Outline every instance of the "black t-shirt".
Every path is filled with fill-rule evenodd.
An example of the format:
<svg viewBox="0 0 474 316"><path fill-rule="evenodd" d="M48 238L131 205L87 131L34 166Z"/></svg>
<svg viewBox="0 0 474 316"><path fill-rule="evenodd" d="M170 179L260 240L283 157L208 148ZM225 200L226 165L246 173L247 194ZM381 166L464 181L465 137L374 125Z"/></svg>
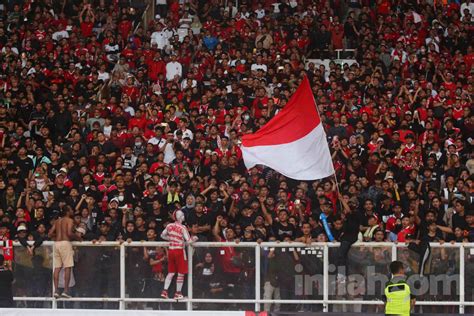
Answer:
<svg viewBox="0 0 474 316"><path fill-rule="evenodd" d="M286 236L292 237L291 238L292 240L295 236L296 229L295 228L292 224L288 223L285 225L281 224L283 223L277 222L275 221L272 226L273 230L274 236L278 238L278 240L283 241Z"/></svg>
<svg viewBox="0 0 474 316"><path fill-rule="evenodd" d="M224 216L228 215L226 213L225 206L221 200L220 200L213 202L209 201L206 205L207 209L208 209L208 213L211 217L211 221L213 222L217 216L222 215L220 216Z"/></svg>
<svg viewBox="0 0 474 316"><path fill-rule="evenodd" d="M237 223L243 228L241 229L245 229L245 227L253 225L254 221L257 216L256 212L249 215L251 216L247 216L239 215L237 219Z"/></svg>
<svg viewBox="0 0 474 316"><path fill-rule="evenodd" d="M469 242L474 242L474 227L469 227L467 237Z"/></svg>
<svg viewBox="0 0 474 316"><path fill-rule="evenodd" d="M168 221L169 217L167 212L162 209L161 209L159 213L160 214L158 214L154 212L153 211L148 214L147 219L149 220L153 220L156 222L158 230L163 230L164 228L164 224Z"/></svg>
<svg viewBox="0 0 474 316"><path fill-rule="evenodd" d="M212 225L211 220L211 219L208 214L203 214L199 216L197 215L195 211L191 211L193 212L190 212L187 219L186 220L187 226L192 227L193 225L202 226L208 225ZM204 236L209 235L206 233L200 233L199 236Z"/></svg>
<svg viewBox="0 0 474 316"><path fill-rule="evenodd" d="M70 190L69 188L65 186L59 187L56 185L52 185L50 188L50 189L54 194L57 199L65 198L69 196ZM75 205L74 206L75 208Z"/></svg>
<svg viewBox="0 0 474 316"><path fill-rule="evenodd" d="M13 274L11 271L1 267L0 270L0 301L3 302L13 302L12 284L13 280Z"/></svg>
<svg viewBox="0 0 474 316"><path fill-rule="evenodd" d="M453 228L459 227L463 230L469 230L469 226L466 221L465 218L465 216L461 216L459 213L457 213L453 215L453 219L452 224L453 222Z"/></svg>
<svg viewBox="0 0 474 316"><path fill-rule="evenodd" d="M355 212L352 212L346 216L346 219L344 223L343 236L341 237L341 241L346 241L355 242L357 239L360 230L360 226L361 224L359 215Z"/></svg>
<svg viewBox="0 0 474 316"><path fill-rule="evenodd" d="M31 158L27 157L24 158L26 159L22 159L18 157L14 161L16 165L20 168L21 175L23 178L27 178L29 171L33 169L33 162Z"/></svg>
<svg viewBox="0 0 474 316"><path fill-rule="evenodd" d="M146 213L148 213L152 212L153 208L153 205L154 201L160 201L161 203L162 197L159 195L161 194L156 194L152 196L150 196L150 195L143 198L141 201L142 208L144 209Z"/></svg>
<svg viewBox="0 0 474 316"><path fill-rule="evenodd" d="M367 213L363 211L359 211L357 214L357 216L359 220L359 225L366 226L367 228L368 224L368 220L370 215L366 214ZM375 215L375 212L374 214L371 215Z"/></svg>
<svg viewBox="0 0 474 316"><path fill-rule="evenodd" d="M326 220L328 224L328 226L329 224L331 228L332 227L334 222L334 216L331 214L329 214L326 218ZM323 226L324 228L322 220L320 219L319 220L319 222L322 228ZM321 215L322 214L319 214L319 218L320 218Z"/></svg>
<svg viewBox="0 0 474 316"><path fill-rule="evenodd" d="M418 235L420 240L423 236L427 236L428 234L428 226L429 226L426 220L422 220L418 228L419 235ZM438 219L436 222L437 225L443 226L447 226L445 222L441 219ZM443 235L441 234L440 236L442 237ZM449 233L448 235L448 240L449 238ZM440 229L436 230L439 231L439 230Z"/></svg>
<svg viewBox="0 0 474 316"><path fill-rule="evenodd" d="M146 230L140 231L142 230L136 230L135 229L134 236L133 240L142 241L147 239L146 234Z"/></svg>
<svg viewBox="0 0 474 316"><path fill-rule="evenodd" d="M421 238L421 239L425 239L429 241L430 242L439 242L440 240L444 240L443 234L438 228L433 236L430 236L427 232L426 237Z"/></svg>

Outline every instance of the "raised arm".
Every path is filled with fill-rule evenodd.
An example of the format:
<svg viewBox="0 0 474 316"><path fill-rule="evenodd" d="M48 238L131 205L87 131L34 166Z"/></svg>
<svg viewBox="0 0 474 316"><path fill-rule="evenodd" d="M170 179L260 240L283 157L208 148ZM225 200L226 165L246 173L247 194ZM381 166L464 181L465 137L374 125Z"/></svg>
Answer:
<svg viewBox="0 0 474 316"><path fill-rule="evenodd" d="M77 204L76 203L75 211L79 211L81 210L81 206L85 200L87 196L84 193L81 197L81 198Z"/></svg>
<svg viewBox="0 0 474 316"><path fill-rule="evenodd" d="M274 224L273 223L273 219L271 215L268 211L265 205L265 197L259 197L260 206L264 215L265 219L268 223L270 225Z"/></svg>
<svg viewBox="0 0 474 316"><path fill-rule="evenodd" d="M221 231L220 226L220 222L222 218L221 216L218 216L215 223L212 231L215 241L221 241L220 233Z"/></svg>
<svg viewBox="0 0 474 316"><path fill-rule="evenodd" d="M83 23L83 16L87 9L87 5L84 5L83 9L82 10L79 15L79 19L80 23Z"/></svg>
<svg viewBox="0 0 474 316"><path fill-rule="evenodd" d="M343 198L342 194L340 193L338 193L338 198L340 202L343 207L344 214L346 212L347 212L351 211L350 207Z"/></svg>

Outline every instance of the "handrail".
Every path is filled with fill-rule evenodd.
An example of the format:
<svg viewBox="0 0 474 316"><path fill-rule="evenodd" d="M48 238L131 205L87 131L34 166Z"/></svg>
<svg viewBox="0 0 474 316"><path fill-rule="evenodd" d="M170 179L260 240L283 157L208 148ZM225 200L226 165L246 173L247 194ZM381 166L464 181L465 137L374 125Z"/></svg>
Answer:
<svg viewBox="0 0 474 316"><path fill-rule="evenodd" d="M335 59L342 59L341 58L342 53L347 53L345 52L351 53L355 53L356 49L336 49L332 50L326 49L322 49L324 50L319 50L326 53L335 53L336 57ZM305 59L321 59L319 58L315 58L313 57L315 52L313 50L310 55ZM327 59L333 59L335 58L324 58Z"/></svg>
<svg viewBox="0 0 474 316"><path fill-rule="evenodd" d="M339 242L313 242L309 244L300 242L230 242L203 242L199 241L187 245L192 245L193 248L201 247L262 247L321 247L328 246L329 248L341 246ZM117 246L124 245L125 247L148 246L150 247L169 246L169 242L163 241L134 241L130 242L108 241L97 242L89 241L72 241L72 246ZM387 242L357 242L352 245L355 247L390 247L395 246L399 248L407 247L407 244L403 243ZM474 247L474 242L464 243L445 243L431 242L430 246L434 248L449 248ZM54 245L55 241L44 241L42 245L50 246ZM14 242L14 246L21 246L20 242Z"/></svg>
<svg viewBox="0 0 474 316"><path fill-rule="evenodd" d="M221 304L238 303L246 304L257 303L284 304L322 304L326 302L337 305L381 305L385 302L378 300L367 301L359 300L313 300L309 299L307 300L295 299L291 300L285 299L278 300L272 299L196 299L190 299L186 298L178 300L174 299L152 298L123 298L125 299L107 297L102 298L86 297L73 297L66 299L55 299L51 297L14 297L15 301L59 301L64 302L68 301L75 302L122 302L156 302L183 303L187 302L198 303L223 303ZM415 305L421 305L430 306L437 305L452 306L457 304L457 301L417 301ZM469 306L474 306L474 302L464 302L464 305Z"/></svg>
<svg viewBox="0 0 474 316"><path fill-rule="evenodd" d="M120 275L119 280L120 290L116 297L73 297L68 301L89 302L117 302L121 310L126 309L126 303L137 302L173 302L186 303L187 310L193 310L193 303L214 303L223 304L230 303L255 304L255 310L260 312L261 304L322 304L325 312L329 312L329 306L349 304L364 305L380 305L384 303L377 300L353 300L331 299L329 292L330 285L334 280L328 281L335 276L329 268L329 248L339 247L340 243L328 242L316 242L309 244L298 242L198 242L187 244L187 252L189 273L187 277L190 281L188 285L188 298L181 300L154 298L133 298L127 297L126 292L127 285L126 270L127 247L169 247L169 242L162 241L158 242L140 241L125 242L113 241L98 242L86 241L81 242L73 241L73 247L113 247L120 252L119 260L120 268ZM214 248L254 248L255 252L254 270L255 276L255 290L253 298L246 299L224 298L220 299L212 298L197 298L193 297L194 290L193 265L193 253L196 249L205 247ZM296 298L290 299L262 299L261 294L263 283L260 278L263 267L260 263L262 251L269 248L289 248L288 251L297 250L302 252L310 248L318 248L323 250L323 268L321 272L323 277L322 298L317 300ZM466 249L474 250L474 243L438 243L434 242L429 244L434 248L459 249L459 270L456 275L460 282L455 285L459 292L459 296L450 301L417 301L417 305L459 306L459 314L463 314L465 306L474 306L474 300L464 297L465 264L472 264L465 261ZM404 243L382 242L355 242L352 248L377 248L384 247L390 249L391 260L397 260L397 250L408 246ZM51 302L51 308L57 308L57 303L67 299L56 299L52 297L14 297L14 301L46 301ZM48 251L48 256L52 256L51 266L55 266L54 256L55 248L55 241L44 241L43 246L52 248L52 253ZM19 242L14 242L14 246L21 246ZM294 273L290 268L289 272ZM452 299L448 295L447 299Z"/></svg>

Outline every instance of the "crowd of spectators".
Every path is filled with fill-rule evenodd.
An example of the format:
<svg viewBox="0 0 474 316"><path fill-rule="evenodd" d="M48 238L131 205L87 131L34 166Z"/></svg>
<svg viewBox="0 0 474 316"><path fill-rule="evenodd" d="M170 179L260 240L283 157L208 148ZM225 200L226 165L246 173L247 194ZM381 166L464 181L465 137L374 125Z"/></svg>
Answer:
<svg viewBox="0 0 474 316"><path fill-rule="evenodd" d="M139 24L144 7L125 1L93 0L10 0L0 6L0 237L24 242L31 254L47 236L52 223L65 208L73 209L78 240L119 241L157 240L174 210L183 209L190 233L203 241L329 240L319 216L324 213L335 241L355 226L345 220L345 212L354 212L360 241L395 241L424 240L444 242L474 241L474 181L473 44L474 3L470 1L388 0L302 0L230 1L156 1L156 18L147 25ZM337 178L301 182L288 179L263 166L246 170L239 147L241 135L256 131L283 108L305 74L309 78L330 146ZM350 64L331 60L327 68L310 58L333 58L338 49L357 62ZM143 256L152 263L158 281L163 278L163 252L153 251L153 257ZM220 261L229 274L241 269L230 255ZM209 269L213 254L207 254L201 268Z"/></svg>

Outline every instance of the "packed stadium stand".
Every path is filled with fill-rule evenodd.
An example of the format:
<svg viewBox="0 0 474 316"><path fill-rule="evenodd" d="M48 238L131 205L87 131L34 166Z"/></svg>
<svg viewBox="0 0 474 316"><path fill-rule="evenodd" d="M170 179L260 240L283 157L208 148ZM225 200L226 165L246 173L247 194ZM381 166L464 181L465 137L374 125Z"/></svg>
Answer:
<svg viewBox="0 0 474 316"><path fill-rule="evenodd" d="M159 0L147 2L127 0L3 0L0 5L0 232L6 265L15 275L13 308L240 310L284 312L383 312L382 290L368 291L369 278L389 274L388 264L396 258L406 263L408 275L437 276L440 281L459 276L446 293L420 293L416 312L452 314L474 312L474 114L473 109L474 77L474 1L466 0ZM336 175L313 181L297 181L263 165L246 169L241 148L242 136L256 132L282 110L306 77L309 81L329 146ZM63 217L71 217L74 254L69 285L65 285L64 270L59 271L59 284L54 285L53 271L64 258L57 253L58 228ZM187 229L183 254L187 256L186 271L177 262L163 230L176 220ZM330 293L331 287L348 285L355 274L363 277L360 291ZM306 276L324 276L306 287ZM171 284L168 272L177 272ZM169 286L169 297L160 297Z"/></svg>

